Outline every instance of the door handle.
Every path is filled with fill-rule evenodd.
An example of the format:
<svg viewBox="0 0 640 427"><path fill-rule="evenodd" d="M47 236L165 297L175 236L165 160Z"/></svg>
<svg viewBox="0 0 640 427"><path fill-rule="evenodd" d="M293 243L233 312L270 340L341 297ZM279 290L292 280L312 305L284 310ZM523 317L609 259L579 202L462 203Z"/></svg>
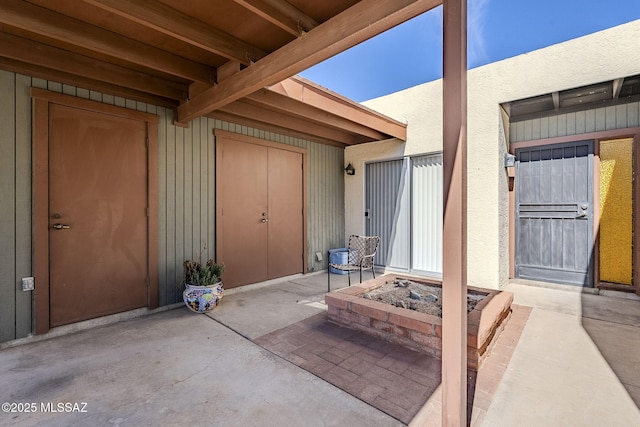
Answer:
<svg viewBox="0 0 640 427"><path fill-rule="evenodd" d="M265 223L269 222L269 219L268 218L265 218L261 219L262 224L263 223Z"/></svg>
<svg viewBox="0 0 640 427"><path fill-rule="evenodd" d="M61 229L69 229L70 227L69 225L57 223L52 225L52 228L60 230Z"/></svg>

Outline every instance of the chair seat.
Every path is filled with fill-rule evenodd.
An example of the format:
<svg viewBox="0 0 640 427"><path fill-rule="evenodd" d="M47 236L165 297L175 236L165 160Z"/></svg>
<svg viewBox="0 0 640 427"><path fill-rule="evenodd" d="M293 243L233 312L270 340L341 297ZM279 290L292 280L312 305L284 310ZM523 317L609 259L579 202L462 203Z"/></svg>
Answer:
<svg viewBox="0 0 640 427"><path fill-rule="evenodd" d="M346 271L359 271L360 267L355 265L347 264L330 264L329 266L332 268L339 270Z"/></svg>

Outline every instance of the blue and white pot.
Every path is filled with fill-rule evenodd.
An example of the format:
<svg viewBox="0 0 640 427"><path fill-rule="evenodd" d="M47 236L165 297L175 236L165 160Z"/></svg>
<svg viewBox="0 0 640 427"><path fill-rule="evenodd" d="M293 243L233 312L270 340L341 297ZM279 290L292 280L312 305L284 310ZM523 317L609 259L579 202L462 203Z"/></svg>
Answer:
<svg viewBox="0 0 640 427"><path fill-rule="evenodd" d="M183 292L183 299L187 307L191 310L197 313L203 313L211 311L218 305L223 296L224 290L222 281L220 281L215 284L206 286L197 286L187 283Z"/></svg>

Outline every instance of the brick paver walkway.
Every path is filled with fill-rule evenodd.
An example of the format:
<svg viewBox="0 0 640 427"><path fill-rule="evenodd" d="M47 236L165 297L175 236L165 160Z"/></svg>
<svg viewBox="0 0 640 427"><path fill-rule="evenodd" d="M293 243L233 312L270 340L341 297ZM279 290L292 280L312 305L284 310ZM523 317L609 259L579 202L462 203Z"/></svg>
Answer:
<svg viewBox="0 0 640 427"><path fill-rule="evenodd" d="M324 312L254 340L257 344L327 381L339 388L407 424L412 420L439 386L441 379L441 360L389 343L381 339L329 323ZM474 406L475 415L473 421L481 421L511 356L530 311L522 307L514 306L514 312L505 330L477 376L471 372L469 378L469 404ZM439 396L435 396L433 410L438 410Z"/></svg>

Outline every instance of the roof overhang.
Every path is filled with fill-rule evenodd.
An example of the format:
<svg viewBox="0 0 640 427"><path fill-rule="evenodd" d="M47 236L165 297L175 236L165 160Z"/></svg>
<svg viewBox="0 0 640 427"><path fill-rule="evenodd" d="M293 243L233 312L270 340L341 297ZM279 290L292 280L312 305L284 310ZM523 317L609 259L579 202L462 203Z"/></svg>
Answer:
<svg viewBox="0 0 640 427"><path fill-rule="evenodd" d="M339 146L345 146L394 138L406 140L406 124L399 122L316 84L299 76L294 76L269 87L263 88L237 101L231 103L207 115L209 117L296 135L316 142Z"/></svg>
<svg viewBox="0 0 640 427"><path fill-rule="evenodd" d="M589 85L548 93L514 101L503 103L502 106L510 117L513 122L552 116L590 109L623 104L640 100L640 74L607 81L595 83Z"/></svg>
<svg viewBox="0 0 640 427"><path fill-rule="evenodd" d="M185 2L181 0L8 0L0 3L0 68L151 104L177 109L177 121L183 125L200 116L226 117L238 121L267 124L338 145L348 145L392 137L404 139L402 125L299 78L291 77L304 70L441 4L441 0L197 0Z"/></svg>

